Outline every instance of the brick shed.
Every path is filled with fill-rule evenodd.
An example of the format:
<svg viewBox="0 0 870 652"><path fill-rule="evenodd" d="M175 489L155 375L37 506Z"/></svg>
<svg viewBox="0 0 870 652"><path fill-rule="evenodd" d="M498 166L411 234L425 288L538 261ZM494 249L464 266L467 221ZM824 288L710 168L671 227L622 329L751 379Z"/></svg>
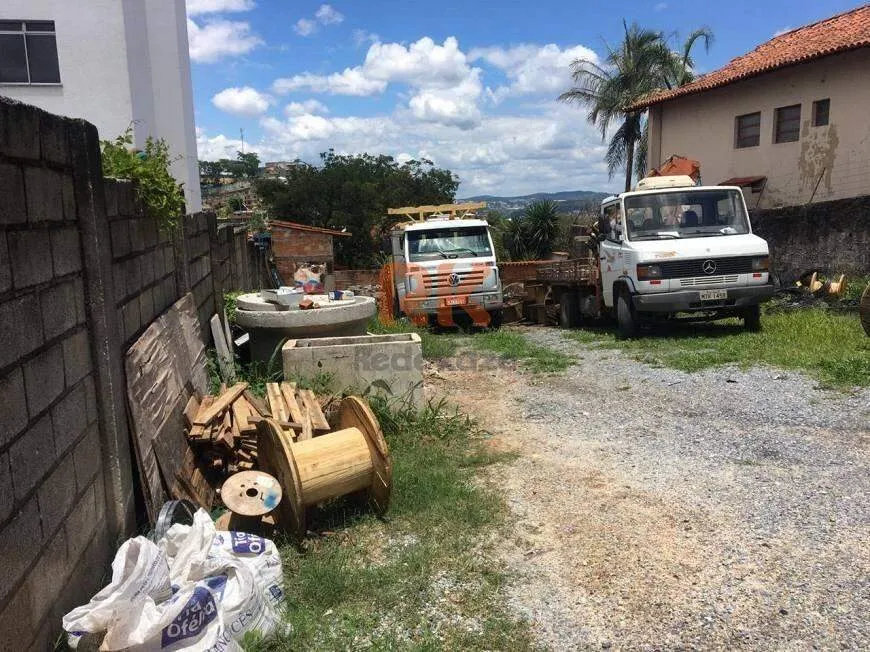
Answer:
<svg viewBox="0 0 870 652"><path fill-rule="evenodd" d="M273 219L270 223L271 230L272 252L276 266L284 283L291 284L297 263L327 263L327 286L331 287L334 258L333 237L350 237L350 233Z"/></svg>

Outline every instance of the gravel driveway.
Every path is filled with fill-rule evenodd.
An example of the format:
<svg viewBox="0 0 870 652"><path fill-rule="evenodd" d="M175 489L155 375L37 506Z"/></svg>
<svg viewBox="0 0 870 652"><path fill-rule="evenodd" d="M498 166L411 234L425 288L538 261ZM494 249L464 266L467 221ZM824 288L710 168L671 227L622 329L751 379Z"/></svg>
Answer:
<svg viewBox="0 0 870 652"><path fill-rule="evenodd" d="M557 329L536 328L523 331L534 341L582 357L562 375L536 376L504 368L466 371L445 367L435 374L434 387L460 404L494 434L493 445L518 451L516 462L494 468L490 479L502 487L514 518L498 547L513 579L507 589L509 605L531 622L543 645L553 649L870 649L870 390L850 395L817 389L812 379L767 367L744 371L728 367L690 374L646 366L612 350L596 350L563 340Z"/></svg>

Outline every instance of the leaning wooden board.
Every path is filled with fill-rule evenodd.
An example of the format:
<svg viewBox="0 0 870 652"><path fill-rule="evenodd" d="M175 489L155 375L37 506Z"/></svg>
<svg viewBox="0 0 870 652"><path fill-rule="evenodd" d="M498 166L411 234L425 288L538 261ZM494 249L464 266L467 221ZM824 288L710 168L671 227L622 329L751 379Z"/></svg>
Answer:
<svg viewBox="0 0 870 652"><path fill-rule="evenodd" d="M205 396L208 387L205 346L197 315L196 305L191 294L187 294L153 322L127 352L125 364L132 436L149 518L153 521L168 496L166 488L174 486L178 480L174 477L162 478L154 443L159 436L166 445L161 448L163 461L172 450L181 462L186 457L185 441L168 436L164 440L163 435L169 428L181 434L184 428L183 411L191 394L196 391Z"/></svg>

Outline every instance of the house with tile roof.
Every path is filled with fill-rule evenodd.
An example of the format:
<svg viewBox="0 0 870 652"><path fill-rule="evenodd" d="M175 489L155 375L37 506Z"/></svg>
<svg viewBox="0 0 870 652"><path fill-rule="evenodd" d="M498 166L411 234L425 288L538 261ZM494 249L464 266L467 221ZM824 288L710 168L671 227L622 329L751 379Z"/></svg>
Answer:
<svg viewBox="0 0 870 652"><path fill-rule="evenodd" d="M673 154L700 161L702 183L709 185L727 183L743 186L749 209L784 207L870 195L870 4L776 36L717 70L701 76L684 87L652 93L631 108L649 110L648 169L656 168Z"/></svg>

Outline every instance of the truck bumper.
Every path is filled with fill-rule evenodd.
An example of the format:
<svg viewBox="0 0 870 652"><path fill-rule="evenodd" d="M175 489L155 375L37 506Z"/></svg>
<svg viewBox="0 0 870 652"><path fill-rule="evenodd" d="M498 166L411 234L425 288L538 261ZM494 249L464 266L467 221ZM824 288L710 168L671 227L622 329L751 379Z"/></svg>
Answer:
<svg viewBox="0 0 870 652"><path fill-rule="evenodd" d="M738 309L759 304L770 299L774 293L774 287L771 283L765 285L731 288L727 288L728 295L726 299L715 301L700 301L700 290L642 294L636 294L632 297L635 310L639 312L671 313L680 312L696 312L700 311Z"/></svg>
<svg viewBox="0 0 870 652"><path fill-rule="evenodd" d="M435 315L448 309L472 311L482 309L488 311L500 310L503 306L503 298L501 290L492 292L469 294L463 304L450 306L446 305L445 300L448 296L416 297L405 297L403 304L403 311L408 314L420 314Z"/></svg>

